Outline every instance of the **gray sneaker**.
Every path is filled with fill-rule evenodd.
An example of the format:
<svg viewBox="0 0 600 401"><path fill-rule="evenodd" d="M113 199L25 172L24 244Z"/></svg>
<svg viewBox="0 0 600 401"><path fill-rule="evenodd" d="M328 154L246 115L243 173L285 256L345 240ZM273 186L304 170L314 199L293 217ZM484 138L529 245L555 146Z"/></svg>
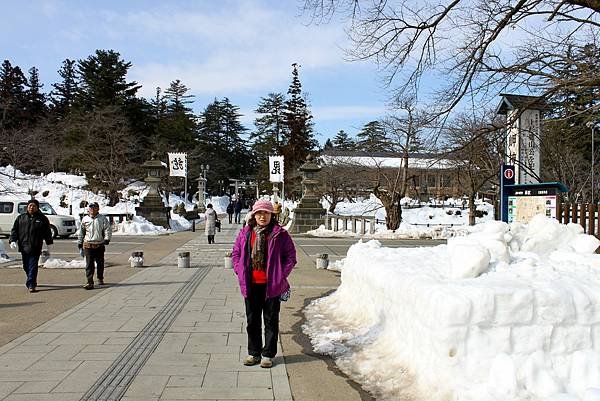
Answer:
<svg viewBox="0 0 600 401"><path fill-rule="evenodd" d="M257 356L248 355L244 360L243 363L246 366L252 366L261 363L261 358Z"/></svg>
<svg viewBox="0 0 600 401"><path fill-rule="evenodd" d="M263 356L260 362L260 367L263 368L271 368L273 365L272 359L268 357L265 357Z"/></svg>

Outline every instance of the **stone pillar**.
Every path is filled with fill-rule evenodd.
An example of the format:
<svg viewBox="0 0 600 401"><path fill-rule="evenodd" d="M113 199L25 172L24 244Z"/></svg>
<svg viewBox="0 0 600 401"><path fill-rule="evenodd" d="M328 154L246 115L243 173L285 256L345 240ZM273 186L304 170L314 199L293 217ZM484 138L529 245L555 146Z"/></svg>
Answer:
<svg viewBox="0 0 600 401"><path fill-rule="evenodd" d="M324 217L327 211L321 206L319 197L316 191L319 181L316 174L322 169L314 160L313 156L309 155L303 165L299 169L302 173L303 177L302 181L303 191L303 195L298 205L294 211L294 218L291 226L289 230L291 234L304 233L317 228L324 223Z"/></svg>
<svg viewBox="0 0 600 401"><path fill-rule="evenodd" d="M159 193L159 186L163 172L166 168L161 161L156 159L156 156L153 152L151 159L143 164L142 167L147 170L147 176L145 180L149 188L149 192L140 204L136 209L136 213L156 225L159 225L166 228L170 228L169 220L170 216L170 207L165 206Z"/></svg>

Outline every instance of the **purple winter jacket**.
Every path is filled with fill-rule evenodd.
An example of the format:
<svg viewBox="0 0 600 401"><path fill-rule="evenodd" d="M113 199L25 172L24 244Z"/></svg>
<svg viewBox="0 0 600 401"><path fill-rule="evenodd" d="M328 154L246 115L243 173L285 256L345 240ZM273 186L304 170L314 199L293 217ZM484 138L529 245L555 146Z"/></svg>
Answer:
<svg viewBox="0 0 600 401"><path fill-rule="evenodd" d="M290 288L287 278L296 264L296 251L291 237L288 232L279 225L275 225L268 239L267 261L266 262L267 282L266 297L271 298L278 297ZM250 244L251 229L247 224L239 233L234 244L232 252L232 260L233 268L238 278L241 292L244 298L248 295L247 289L251 279Z"/></svg>

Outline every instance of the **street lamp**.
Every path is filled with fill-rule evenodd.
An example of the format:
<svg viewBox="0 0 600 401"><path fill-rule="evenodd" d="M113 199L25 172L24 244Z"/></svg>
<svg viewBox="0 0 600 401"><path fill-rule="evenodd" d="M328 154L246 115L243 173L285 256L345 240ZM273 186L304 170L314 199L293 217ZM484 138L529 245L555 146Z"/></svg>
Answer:
<svg viewBox="0 0 600 401"><path fill-rule="evenodd" d="M591 129L591 185L591 198L592 204L594 201L594 175L595 153L595 143L594 137L595 129L600 125L600 121L590 121L586 123L587 127Z"/></svg>

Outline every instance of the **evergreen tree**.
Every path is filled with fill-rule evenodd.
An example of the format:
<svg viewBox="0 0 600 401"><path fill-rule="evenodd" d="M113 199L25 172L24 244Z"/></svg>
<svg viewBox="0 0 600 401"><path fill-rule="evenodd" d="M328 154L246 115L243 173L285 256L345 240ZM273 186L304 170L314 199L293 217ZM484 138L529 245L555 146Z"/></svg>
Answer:
<svg viewBox="0 0 600 401"><path fill-rule="evenodd" d="M179 80L174 80L161 96L161 89L157 87L157 93L155 98L152 103L153 114L155 119L155 130L153 141L155 151L163 152L168 151L189 152L196 146L197 126L196 118L191 109L187 105L191 103L193 96L186 93L190 90Z"/></svg>
<svg viewBox="0 0 600 401"><path fill-rule="evenodd" d="M53 112L58 118L65 117L70 111L75 101L79 89L76 68L76 60L66 59L63 62L62 66L58 71L58 73L62 79L61 82L52 84L53 89L51 92L51 101Z"/></svg>
<svg viewBox="0 0 600 401"><path fill-rule="evenodd" d="M193 156L195 166L210 164L208 185L213 191L219 187L218 181L228 182L229 178L236 178L247 177L254 169L253 154L241 138L247 130L240 122L241 115L238 106L233 105L227 97L220 101L216 99L208 105L200 116L198 144Z"/></svg>
<svg viewBox="0 0 600 401"><path fill-rule="evenodd" d="M348 151L354 150L356 148L356 144L352 138L343 130L340 130L333 139L332 143L332 147L337 150Z"/></svg>
<svg viewBox="0 0 600 401"><path fill-rule="evenodd" d="M298 167L303 163L310 152L315 150L317 143L313 135L313 127L312 118L306 101L302 95L302 86L299 77L298 69L299 65L294 62L292 74L292 82L287 92L289 96L285 103L286 107L285 113L288 129L286 143L282 149L282 154L284 155L286 168L286 188L297 195L300 195L300 182L299 177L295 172Z"/></svg>
<svg viewBox="0 0 600 401"><path fill-rule="evenodd" d="M40 82L38 69L36 67L32 67L29 71L29 78L27 82L27 89L25 93L27 117L27 120L32 123L46 116L47 110L46 101L46 97L42 90L43 84Z"/></svg>
<svg viewBox="0 0 600 401"><path fill-rule="evenodd" d="M334 148L334 146L331 140L331 139L328 138L325 143L323 149L325 151L329 150L333 150Z"/></svg>
<svg viewBox="0 0 600 401"><path fill-rule="evenodd" d="M268 96L261 99L255 112L260 115L254 122L256 130L250 134L250 139L253 143L253 149L260 155L265 158L269 155L276 155L280 153L280 149L285 145L285 140L287 136L287 121L285 113L285 98L283 94L279 93L269 93Z"/></svg>
<svg viewBox="0 0 600 401"><path fill-rule="evenodd" d="M357 135L357 147L359 150L371 152L379 152L391 150L386 136L385 130L380 121L372 121L367 123Z"/></svg>
<svg viewBox="0 0 600 401"><path fill-rule="evenodd" d="M17 127L21 125L25 117L26 103L26 90L27 80L22 71L18 66L13 67L9 60L4 60L0 69L0 120L2 128L13 127Z"/></svg>
<svg viewBox="0 0 600 401"><path fill-rule="evenodd" d="M101 107L109 105L124 105L126 100L133 98L140 87L135 81L131 82L127 82L126 75L132 64L122 60L119 53L112 50L96 50L95 54L90 56L84 60L78 61L78 70L80 77L79 104L86 110L90 110L95 107Z"/></svg>

